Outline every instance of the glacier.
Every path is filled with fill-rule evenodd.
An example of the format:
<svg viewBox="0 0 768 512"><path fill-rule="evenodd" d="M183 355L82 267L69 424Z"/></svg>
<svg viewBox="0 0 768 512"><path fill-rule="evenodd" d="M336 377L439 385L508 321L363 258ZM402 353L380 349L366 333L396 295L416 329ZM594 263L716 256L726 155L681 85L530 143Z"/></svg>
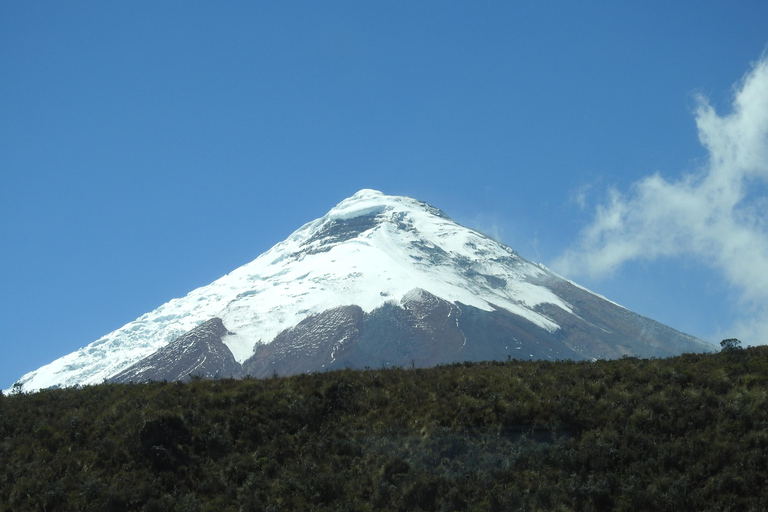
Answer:
<svg viewBox="0 0 768 512"><path fill-rule="evenodd" d="M270 343L282 332L313 316L338 307L356 305L367 314L387 303L407 304L415 290L422 290L448 302L473 307L483 311L505 310L552 334L562 328L552 316L574 315L572 305L542 282L561 278L542 265L526 261L510 248L477 231L457 224L436 208L412 198L388 195L366 188L339 203L324 216L306 224L254 260L211 283L164 304L85 347L23 376L19 381L26 392L51 387L101 383L212 318L220 318L230 333L222 340L239 364L249 359L260 345Z"/></svg>

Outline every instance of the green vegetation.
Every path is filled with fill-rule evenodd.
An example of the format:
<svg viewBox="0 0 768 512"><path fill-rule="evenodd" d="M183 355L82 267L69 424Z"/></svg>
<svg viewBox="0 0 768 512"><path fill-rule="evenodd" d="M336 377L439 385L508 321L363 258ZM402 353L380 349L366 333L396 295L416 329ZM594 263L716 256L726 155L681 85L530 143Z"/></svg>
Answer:
<svg viewBox="0 0 768 512"><path fill-rule="evenodd" d="M720 344L721 346L721 350L727 352L737 351L742 349L740 340L735 338L726 339L722 340Z"/></svg>
<svg viewBox="0 0 768 512"><path fill-rule="evenodd" d="M676 510L768 510L768 346L665 359L582 362L515 361L450 365L429 369L390 369L318 373L287 378L201 381L185 383L109 384L0 397L0 509L9 510L265 511L270 510Z"/></svg>

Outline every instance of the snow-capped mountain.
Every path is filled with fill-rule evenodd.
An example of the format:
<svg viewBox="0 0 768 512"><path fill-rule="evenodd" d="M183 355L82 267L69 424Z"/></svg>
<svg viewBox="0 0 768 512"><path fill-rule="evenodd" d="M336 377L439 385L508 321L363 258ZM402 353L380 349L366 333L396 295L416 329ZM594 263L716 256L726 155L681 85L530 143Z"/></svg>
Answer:
<svg viewBox="0 0 768 512"><path fill-rule="evenodd" d="M83 348L22 377L19 381L27 391L49 387L117 381L185 378L191 375L211 376L287 374L346 366L428 365L465 360L520 358L582 359L619 357L623 355L658 356L711 349L709 344L635 314L517 255L513 250L476 231L456 224L440 210L411 198L390 196L371 190L363 190L335 206L324 217L305 224L286 239L255 259L216 281L169 302Z"/></svg>

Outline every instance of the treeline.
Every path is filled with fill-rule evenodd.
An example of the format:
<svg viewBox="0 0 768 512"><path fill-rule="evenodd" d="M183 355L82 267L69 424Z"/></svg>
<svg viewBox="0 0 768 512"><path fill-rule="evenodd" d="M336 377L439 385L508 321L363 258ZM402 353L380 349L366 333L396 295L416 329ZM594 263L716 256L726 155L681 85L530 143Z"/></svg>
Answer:
<svg viewBox="0 0 768 512"><path fill-rule="evenodd" d="M286 378L100 385L0 397L0 505L4 510L271 511L296 510L441 510L579 510L693 510L768 511L768 346L713 354L685 355L668 359L579 362L516 361L449 365L430 369L390 369L317 373Z"/></svg>

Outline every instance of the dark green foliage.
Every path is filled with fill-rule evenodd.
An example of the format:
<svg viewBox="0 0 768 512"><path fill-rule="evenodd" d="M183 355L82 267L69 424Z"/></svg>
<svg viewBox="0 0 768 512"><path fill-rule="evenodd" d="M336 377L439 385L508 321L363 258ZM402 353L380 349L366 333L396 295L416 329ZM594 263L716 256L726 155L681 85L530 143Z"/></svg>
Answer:
<svg viewBox="0 0 768 512"><path fill-rule="evenodd" d="M743 349L741 346L741 341L735 338L723 339L720 344L722 351L731 352Z"/></svg>
<svg viewBox="0 0 768 512"><path fill-rule="evenodd" d="M388 369L318 373L285 378L101 385L0 396L0 510L129 510L146 511L389 510L393 511L508 510L768 510L768 347L757 347L732 353L686 355L669 359L584 362L515 361L459 364L428 369Z"/></svg>

